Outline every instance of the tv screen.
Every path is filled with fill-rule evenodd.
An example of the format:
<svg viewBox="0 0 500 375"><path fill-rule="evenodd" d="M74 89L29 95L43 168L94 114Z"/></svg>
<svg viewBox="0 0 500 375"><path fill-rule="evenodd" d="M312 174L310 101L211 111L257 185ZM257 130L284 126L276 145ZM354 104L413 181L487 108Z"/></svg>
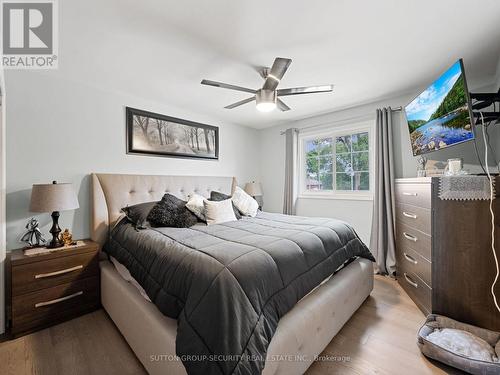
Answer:
<svg viewBox="0 0 500 375"><path fill-rule="evenodd" d="M445 148L474 139L474 133L472 128L470 102L462 60L459 60L453 65L425 90L410 103L405 108L413 154L415 156Z"/></svg>

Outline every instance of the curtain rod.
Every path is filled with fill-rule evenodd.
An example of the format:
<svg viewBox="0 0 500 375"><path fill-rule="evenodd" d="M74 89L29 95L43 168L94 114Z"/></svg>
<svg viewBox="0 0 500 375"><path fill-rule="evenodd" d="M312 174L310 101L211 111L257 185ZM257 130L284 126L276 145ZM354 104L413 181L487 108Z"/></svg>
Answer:
<svg viewBox="0 0 500 375"><path fill-rule="evenodd" d="M296 128L298 132L299 131L302 131L311 129L316 128L327 127L327 126L335 123L352 121L356 120L367 119L373 115L371 114L364 114L366 115L361 115L349 118L341 119L330 122L313 125L307 127L299 128L301 129ZM402 107L401 106L394 108L390 108L392 112L397 112L402 111ZM286 132L281 130L280 135L284 135Z"/></svg>

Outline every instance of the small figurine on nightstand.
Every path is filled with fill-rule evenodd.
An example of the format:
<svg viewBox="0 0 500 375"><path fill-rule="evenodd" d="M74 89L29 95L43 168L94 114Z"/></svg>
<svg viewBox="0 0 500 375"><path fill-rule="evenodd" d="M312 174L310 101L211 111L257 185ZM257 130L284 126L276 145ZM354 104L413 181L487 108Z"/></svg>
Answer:
<svg viewBox="0 0 500 375"><path fill-rule="evenodd" d="M39 247L46 243L46 241L43 236L39 228L38 229L39 224L38 220L32 217L29 222L26 224L25 228L27 231L21 238L21 242L25 243L30 247Z"/></svg>
<svg viewBox="0 0 500 375"><path fill-rule="evenodd" d="M64 244L64 246L67 246L76 245L76 242L72 240L72 235L69 231L69 229L65 229L63 233L60 234L60 239Z"/></svg>

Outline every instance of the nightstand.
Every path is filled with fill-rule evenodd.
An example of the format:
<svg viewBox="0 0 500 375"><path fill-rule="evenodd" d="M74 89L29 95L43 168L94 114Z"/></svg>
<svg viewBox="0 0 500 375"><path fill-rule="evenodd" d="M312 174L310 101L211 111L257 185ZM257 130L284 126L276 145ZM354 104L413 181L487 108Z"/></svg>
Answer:
<svg viewBox="0 0 500 375"><path fill-rule="evenodd" d="M6 300L7 308L7 320L11 336L16 337L41 329L98 309L100 305L99 244L89 240L84 240L83 245L73 248L62 249L40 255L26 256L22 249L14 250L8 253L8 258L6 272L7 296Z"/></svg>

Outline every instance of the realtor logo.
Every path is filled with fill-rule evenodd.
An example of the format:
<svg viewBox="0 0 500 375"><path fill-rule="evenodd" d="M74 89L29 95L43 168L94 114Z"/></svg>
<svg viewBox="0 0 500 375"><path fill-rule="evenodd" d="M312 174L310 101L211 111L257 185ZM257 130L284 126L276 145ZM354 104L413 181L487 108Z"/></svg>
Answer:
<svg viewBox="0 0 500 375"><path fill-rule="evenodd" d="M57 68L57 4L55 0L32 0L28 2L17 0L2 0L2 34L3 50L2 63L4 68L9 69L52 69Z"/></svg>

